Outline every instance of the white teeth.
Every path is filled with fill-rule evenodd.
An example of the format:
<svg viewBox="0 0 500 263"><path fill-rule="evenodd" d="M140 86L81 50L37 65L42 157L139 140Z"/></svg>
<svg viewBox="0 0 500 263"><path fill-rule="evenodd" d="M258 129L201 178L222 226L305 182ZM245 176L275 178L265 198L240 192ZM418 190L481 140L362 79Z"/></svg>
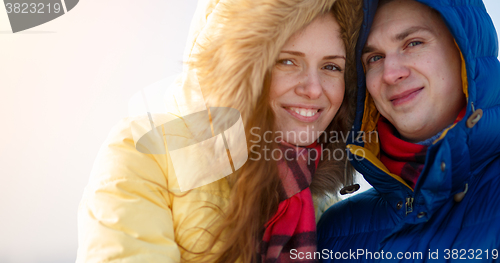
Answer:
<svg viewBox="0 0 500 263"><path fill-rule="evenodd" d="M294 111L298 114L305 117L311 117L315 115L320 110L316 109L308 109L300 108L290 107L290 110Z"/></svg>

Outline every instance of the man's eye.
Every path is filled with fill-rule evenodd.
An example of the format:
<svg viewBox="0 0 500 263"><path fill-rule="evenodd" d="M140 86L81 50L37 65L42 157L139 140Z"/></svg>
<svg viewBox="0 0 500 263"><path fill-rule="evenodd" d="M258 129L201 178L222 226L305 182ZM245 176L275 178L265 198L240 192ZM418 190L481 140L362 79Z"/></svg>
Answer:
<svg viewBox="0 0 500 263"><path fill-rule="evenodd" d="M420 41L414 41L410 43L409 42L408 47L411 47L419 45L423 43Z"/></svg>
<svg viewBox="0 0 500 263"><path fill-rule="evenodd" d="M375 55L377 56L373 56L368 59L368 63L372 63L377 61L383 57L379 55Z"/></svg>
<svg viewBox="0 0 500 263"><path fill-rule="evenodd" d="M327 64L329 65L325 65L322 69L324 69L332 71L341 71L341 70L338 66L331 64Z"/></svg>

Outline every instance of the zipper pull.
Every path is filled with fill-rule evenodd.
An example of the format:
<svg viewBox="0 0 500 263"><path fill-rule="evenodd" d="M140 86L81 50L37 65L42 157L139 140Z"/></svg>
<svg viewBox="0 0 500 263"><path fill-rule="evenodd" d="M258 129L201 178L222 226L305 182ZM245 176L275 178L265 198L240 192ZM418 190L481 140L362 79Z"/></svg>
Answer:
<svg viewBox="0 0 500 263"><path fill-rule="evenodd" d="M413 212L413 204L414 198L412 197L407 197L406 200L406 215L407 215L412 212Z"/></svg>

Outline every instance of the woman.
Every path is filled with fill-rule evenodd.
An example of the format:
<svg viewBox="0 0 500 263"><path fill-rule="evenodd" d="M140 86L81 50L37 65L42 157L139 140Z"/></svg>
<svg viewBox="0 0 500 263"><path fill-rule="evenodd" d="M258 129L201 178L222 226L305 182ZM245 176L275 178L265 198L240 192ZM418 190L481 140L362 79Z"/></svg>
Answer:
<svg viewBox="0 0 500 263"><path fill-rule="evenodd" d="M220 1L213 0L201 2L193 20L186 58L189 63L181 85L184 94L190 94L196 76L207 106L229 107L239 110L243 119L249 152L249 159L240 169L228 177L181 194L170 155L144 154L136 150L137 135L151 128L148 118L128 118L116 126L99 154L79 209L79 246L77 262L123 261L128 262L178 262L182 260L230 262L275 261L291 260L294 250L315 252L315 211L321 210L327 194L336 192L345 180L350 181L351 173L344 178L345 158L328 156L336 149L344 149L343 141L328 141L331 131L347 133L353 114L354 82L353 53L359 22L360 2L352 0L303 0ZM270 158L269 151L280 149L284 155L277 159ZM320 154L324 148L326 153L320 158L313 150ZM270 131L271 136L264 140L264 134ZM287 237L280 243L278 236Z"/></svg>

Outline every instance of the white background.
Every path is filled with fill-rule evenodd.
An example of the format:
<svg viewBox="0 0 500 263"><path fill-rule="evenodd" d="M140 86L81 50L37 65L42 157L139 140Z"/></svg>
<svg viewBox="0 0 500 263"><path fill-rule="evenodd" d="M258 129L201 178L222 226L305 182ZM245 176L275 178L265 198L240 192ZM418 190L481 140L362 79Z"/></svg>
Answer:
<svg viewBox="0 0 500 263"><path fill-rule="evenodd" d="M12 34L4 7L0 5L0 118L1 122L0 171L0 263L19 262L75 262L77 246L77 207L86 184L97 152L112 126L121 118L127 116L127 104L132 95L140 89L169 76L181 72L183 51L191 18L196 6L196 0L154 0L144 1L110 0L105 1L83 0L66 15L30 30ZM500 2L496 0L484 0L497 28L500 28Z"/></svg>

